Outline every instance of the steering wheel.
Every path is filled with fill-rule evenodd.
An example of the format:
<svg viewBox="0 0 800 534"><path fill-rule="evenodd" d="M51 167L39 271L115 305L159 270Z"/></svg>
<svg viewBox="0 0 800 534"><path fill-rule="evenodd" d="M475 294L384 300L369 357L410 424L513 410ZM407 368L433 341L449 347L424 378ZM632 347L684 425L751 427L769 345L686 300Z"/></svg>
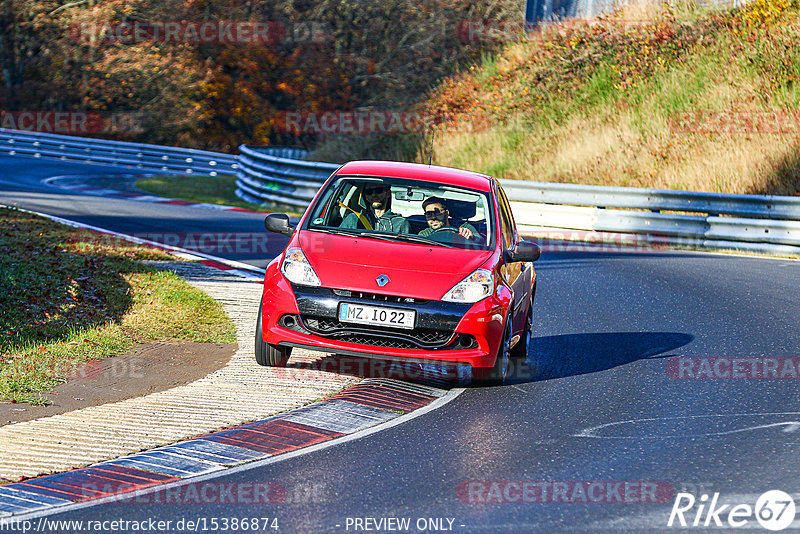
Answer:
<svg viewBox="0 0 800 534"><path fill-rule="evenodd" d="M447 226L445 227L441 227L433 231L429 236L432 239L447 243L467 243L470 241L459 233L459 229L451 226Z"/></svg>

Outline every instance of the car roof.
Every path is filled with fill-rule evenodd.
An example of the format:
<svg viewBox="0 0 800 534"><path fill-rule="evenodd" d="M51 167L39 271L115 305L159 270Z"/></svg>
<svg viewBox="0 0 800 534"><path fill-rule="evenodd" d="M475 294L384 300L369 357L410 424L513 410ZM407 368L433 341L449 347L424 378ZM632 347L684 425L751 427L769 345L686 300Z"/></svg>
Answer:
<svg viewBox="0 0 800 534"><path fill-rule="evenodd" d="M347 163L336 171L336 175L376 176L381 177L392 177L423 180L455 186L460 186L476 190L485 191L491 191L491 177L480 173L447 167L435 166L429 166L425 164L385 161L354 161Z"/></svg>

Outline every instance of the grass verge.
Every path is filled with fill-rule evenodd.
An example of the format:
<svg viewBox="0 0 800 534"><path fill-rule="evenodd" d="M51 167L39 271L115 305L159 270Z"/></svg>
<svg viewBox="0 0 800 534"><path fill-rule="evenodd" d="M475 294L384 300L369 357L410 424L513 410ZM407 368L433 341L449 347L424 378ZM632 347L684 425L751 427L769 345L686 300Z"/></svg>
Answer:
<svg viewBox="0 0 800 534"><path fill-rule="evenodd" d="M228 343L235 341L235 326L216 301L170 272L161 271L141 260L175 260L164 252L85 230L68 227L35 215L9 208L0 208L0 399L13 402L44 403L39 394L68 379L83 361L121 354L140 342L181 341Z"/></svg>

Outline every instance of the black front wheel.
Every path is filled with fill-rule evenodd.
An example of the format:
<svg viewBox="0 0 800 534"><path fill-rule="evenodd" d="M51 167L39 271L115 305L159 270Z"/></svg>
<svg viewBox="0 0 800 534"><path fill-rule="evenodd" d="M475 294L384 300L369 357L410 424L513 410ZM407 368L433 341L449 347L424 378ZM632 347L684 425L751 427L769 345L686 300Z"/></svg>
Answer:
<svg viewBox="0 0 800 534"><path fill-rule="evenodd" d="M260 366L281 367L286 367L291 353L292 348L269 344L263 341L262 322L262 306L259 306L255 337L255 355L256 361Z"/></svg>
<svg viewBox="0 0 800 534"><path fill-rule="evenodd" d="M528 311L526 315L526 319L523 331L520 334L520 338L511 351L511 356L513 359L524 360L528 359L528 351L531 343L532 329L533 299L529 303Z"/></svg>
<svg viewBox="0 0 800 534"><path fill-rule="evenodd" d="M490 370L486 376L473 377L472 381L473 385L490 387L491 386L502 386L507 376L510 358L511 319L509 316L504 333L493 368Z"/></svg>

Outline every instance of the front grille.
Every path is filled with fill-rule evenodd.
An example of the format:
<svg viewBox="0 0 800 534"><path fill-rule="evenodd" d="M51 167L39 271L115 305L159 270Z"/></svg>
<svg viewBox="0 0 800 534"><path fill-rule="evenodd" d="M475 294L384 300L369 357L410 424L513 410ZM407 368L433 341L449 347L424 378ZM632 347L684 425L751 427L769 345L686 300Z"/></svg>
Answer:
<svg viewBox="0 0 800 534"><path fill-rule="evenodd" d="M416 328L412 330L388 329L377 329L364 325L355 325L328 318L308 316L301 316L300 321L305 328L315 334L348 342L383 347L416 349L417 348L436 349L448 347L458 340L459 348L470 348L472 344L462 340L463 335L454 336L453 331Z"/></svg>
<svg viewBox="0 0 800 534"><path fill-rule="evenodd" d="M341 322L325 318L304 317L304 322L308 328L318 333L328 333L343 328L344 326Z"/></svg>
<svg viewBox="0 0 800 534"><path fill-rule="evenodd" d="M427 302L427 300L409 297L404 297L356 291L333 289L333 293L338 296L342 297L363 299L383 302L402 303L411 303L418 304Z"/></svg>
<svg viewBox="0 0 800 534"><path fill-rule="evenodd" d="M337 339L346 342L365 345L388 348L415 349L420 348L418 345L410 341L396 338L386 338L367 334L353 333L344 333L336 336Z"/></svg>

